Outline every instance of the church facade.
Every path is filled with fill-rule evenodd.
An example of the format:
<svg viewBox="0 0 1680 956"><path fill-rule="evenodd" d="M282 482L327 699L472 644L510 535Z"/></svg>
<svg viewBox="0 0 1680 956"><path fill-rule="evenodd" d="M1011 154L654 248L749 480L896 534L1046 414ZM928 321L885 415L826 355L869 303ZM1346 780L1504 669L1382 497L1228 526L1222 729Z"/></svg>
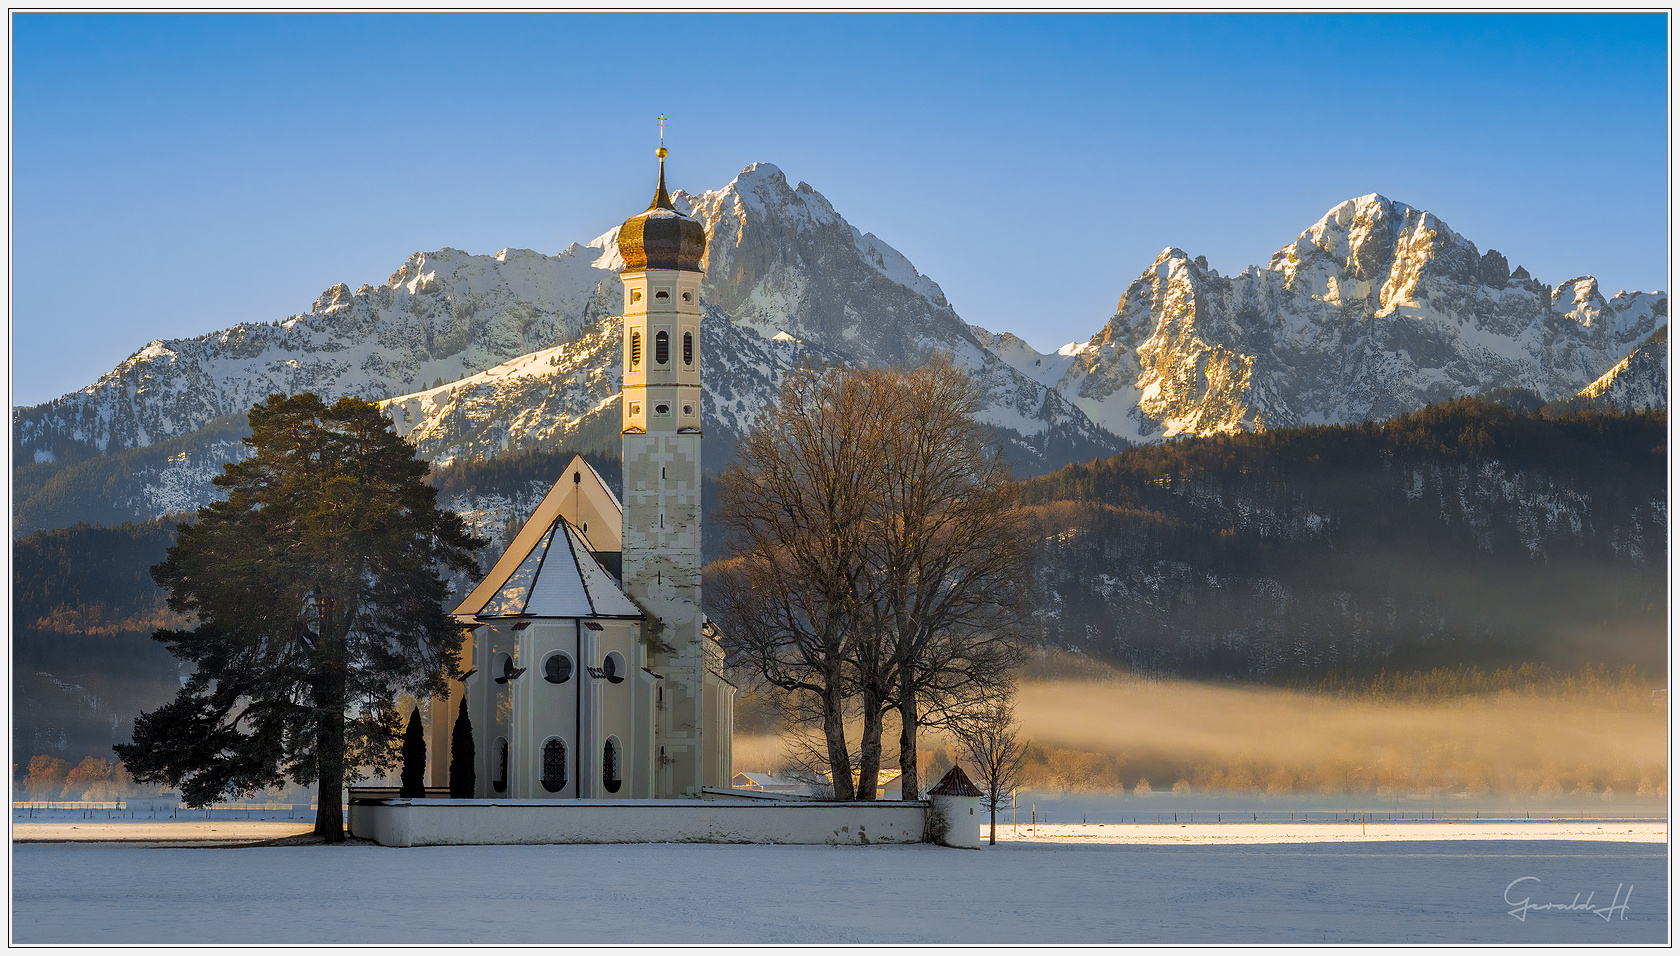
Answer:
<svg viewBox="0 0 1680 956"><path fill-rule="evenodd" d="M699 797L703 789L731 787L734 688L721 674L723 653L701 610L701 376L699 291L706 240L703 225L675 209L666 189L662 146L658 189L648 209L624 222L619 232L624 300L622 421L623 499L580 456L573 459L481 583L452 612L469 634L463 648L463 680L452 683L448 699L431 703L428 785L447 788L451 739L463 698L474 731L476 798L637 799Z"/></svg>

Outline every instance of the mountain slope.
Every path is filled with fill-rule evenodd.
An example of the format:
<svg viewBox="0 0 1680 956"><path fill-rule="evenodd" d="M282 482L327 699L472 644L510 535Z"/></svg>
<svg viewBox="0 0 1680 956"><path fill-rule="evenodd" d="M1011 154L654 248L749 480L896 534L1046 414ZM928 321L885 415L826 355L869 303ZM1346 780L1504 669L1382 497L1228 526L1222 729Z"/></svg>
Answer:
<svg viewBox="0 0 1680 956"><path fill-rule="evenodd" d="M343 283L326 290L307 313L270 324L246 323L191 339L154 340L90 386L43 405L13 410L14 453L18 462L76 461L186 435L223 415L242 415L271 393L313 391L330 400L350 394L376 398L412 391L436 379L453 380L534 350L571 339L598 316L616 310L610 296L618 284L593 265L594 254L576 244L555 257L515 248L477 257L454 249L414 254L381 286L364 285L354 293Z"/></svg>

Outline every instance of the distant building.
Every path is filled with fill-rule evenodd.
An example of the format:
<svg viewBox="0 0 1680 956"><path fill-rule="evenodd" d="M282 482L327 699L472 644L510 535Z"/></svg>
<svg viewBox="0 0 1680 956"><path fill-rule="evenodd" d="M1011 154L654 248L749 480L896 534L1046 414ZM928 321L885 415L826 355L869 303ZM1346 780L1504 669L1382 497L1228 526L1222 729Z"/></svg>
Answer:
<svg viewBox="0 0 1680 956"><path fill-rule="evenodd" d="M809 790L808 784L802 781L766 773L742 772L734 775L732 782L732 789L760 791L770 793L807 794Z"/></svg>

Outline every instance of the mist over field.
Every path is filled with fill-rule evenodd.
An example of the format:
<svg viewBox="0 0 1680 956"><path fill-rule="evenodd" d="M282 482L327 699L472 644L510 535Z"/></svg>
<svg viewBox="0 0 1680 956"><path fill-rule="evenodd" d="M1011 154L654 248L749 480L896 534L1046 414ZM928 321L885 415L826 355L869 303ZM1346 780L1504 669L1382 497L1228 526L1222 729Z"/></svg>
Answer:
<svg viewBox="0 0 1680 956"><path fill-rule="evenodd" d="M1565 674L1538 669L1487 672L1474 669L1395 678L1342 689L1295 689L1108 673L1023 679L1015 703L1022 736L1031 742L1021 788L1075 793L1108 791L1388 797L1516 797L1607 801L1665 797L1667 773L1667 696L1657 681L1626 670ZM785 765L790 746L775 734L742 733L735 740L736 770L771 770ZM922 758L942 770L957 748L929 733ZM1499 690L1465 693L1463 687L1503 685Z"/></svg>
<svg viewBox="0 0 1680 956"><path fill-rule="evenodd" d="M1346 698L1320 692L1126 677L1103 681L1024 682L1016 709L1024 732L1046 756L1042 783L1068 790L1148 787L1160 791L1187 784L1194 790L1391 794L1585 794L1616 797L1661 795L1666 790L1666 702L1640 686L1621 686L1573 696L1507 691L1432 701L1405 702Z"/></svg>

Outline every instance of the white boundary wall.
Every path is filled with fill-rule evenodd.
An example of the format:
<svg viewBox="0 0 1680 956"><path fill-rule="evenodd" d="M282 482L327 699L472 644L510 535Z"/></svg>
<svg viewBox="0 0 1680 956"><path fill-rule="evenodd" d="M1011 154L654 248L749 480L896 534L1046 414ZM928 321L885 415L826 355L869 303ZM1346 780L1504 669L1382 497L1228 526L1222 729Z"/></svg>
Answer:
<svg viewBox="0 0 1680 956"><path fill-rule="evenodd" d="M824 845L922 842L928 803L894 801L830 803L772 800L649 800L627 801L482 799L478 800L413 799L354 802L347 808L350 834L388 846L691 842Z"/></svg>

